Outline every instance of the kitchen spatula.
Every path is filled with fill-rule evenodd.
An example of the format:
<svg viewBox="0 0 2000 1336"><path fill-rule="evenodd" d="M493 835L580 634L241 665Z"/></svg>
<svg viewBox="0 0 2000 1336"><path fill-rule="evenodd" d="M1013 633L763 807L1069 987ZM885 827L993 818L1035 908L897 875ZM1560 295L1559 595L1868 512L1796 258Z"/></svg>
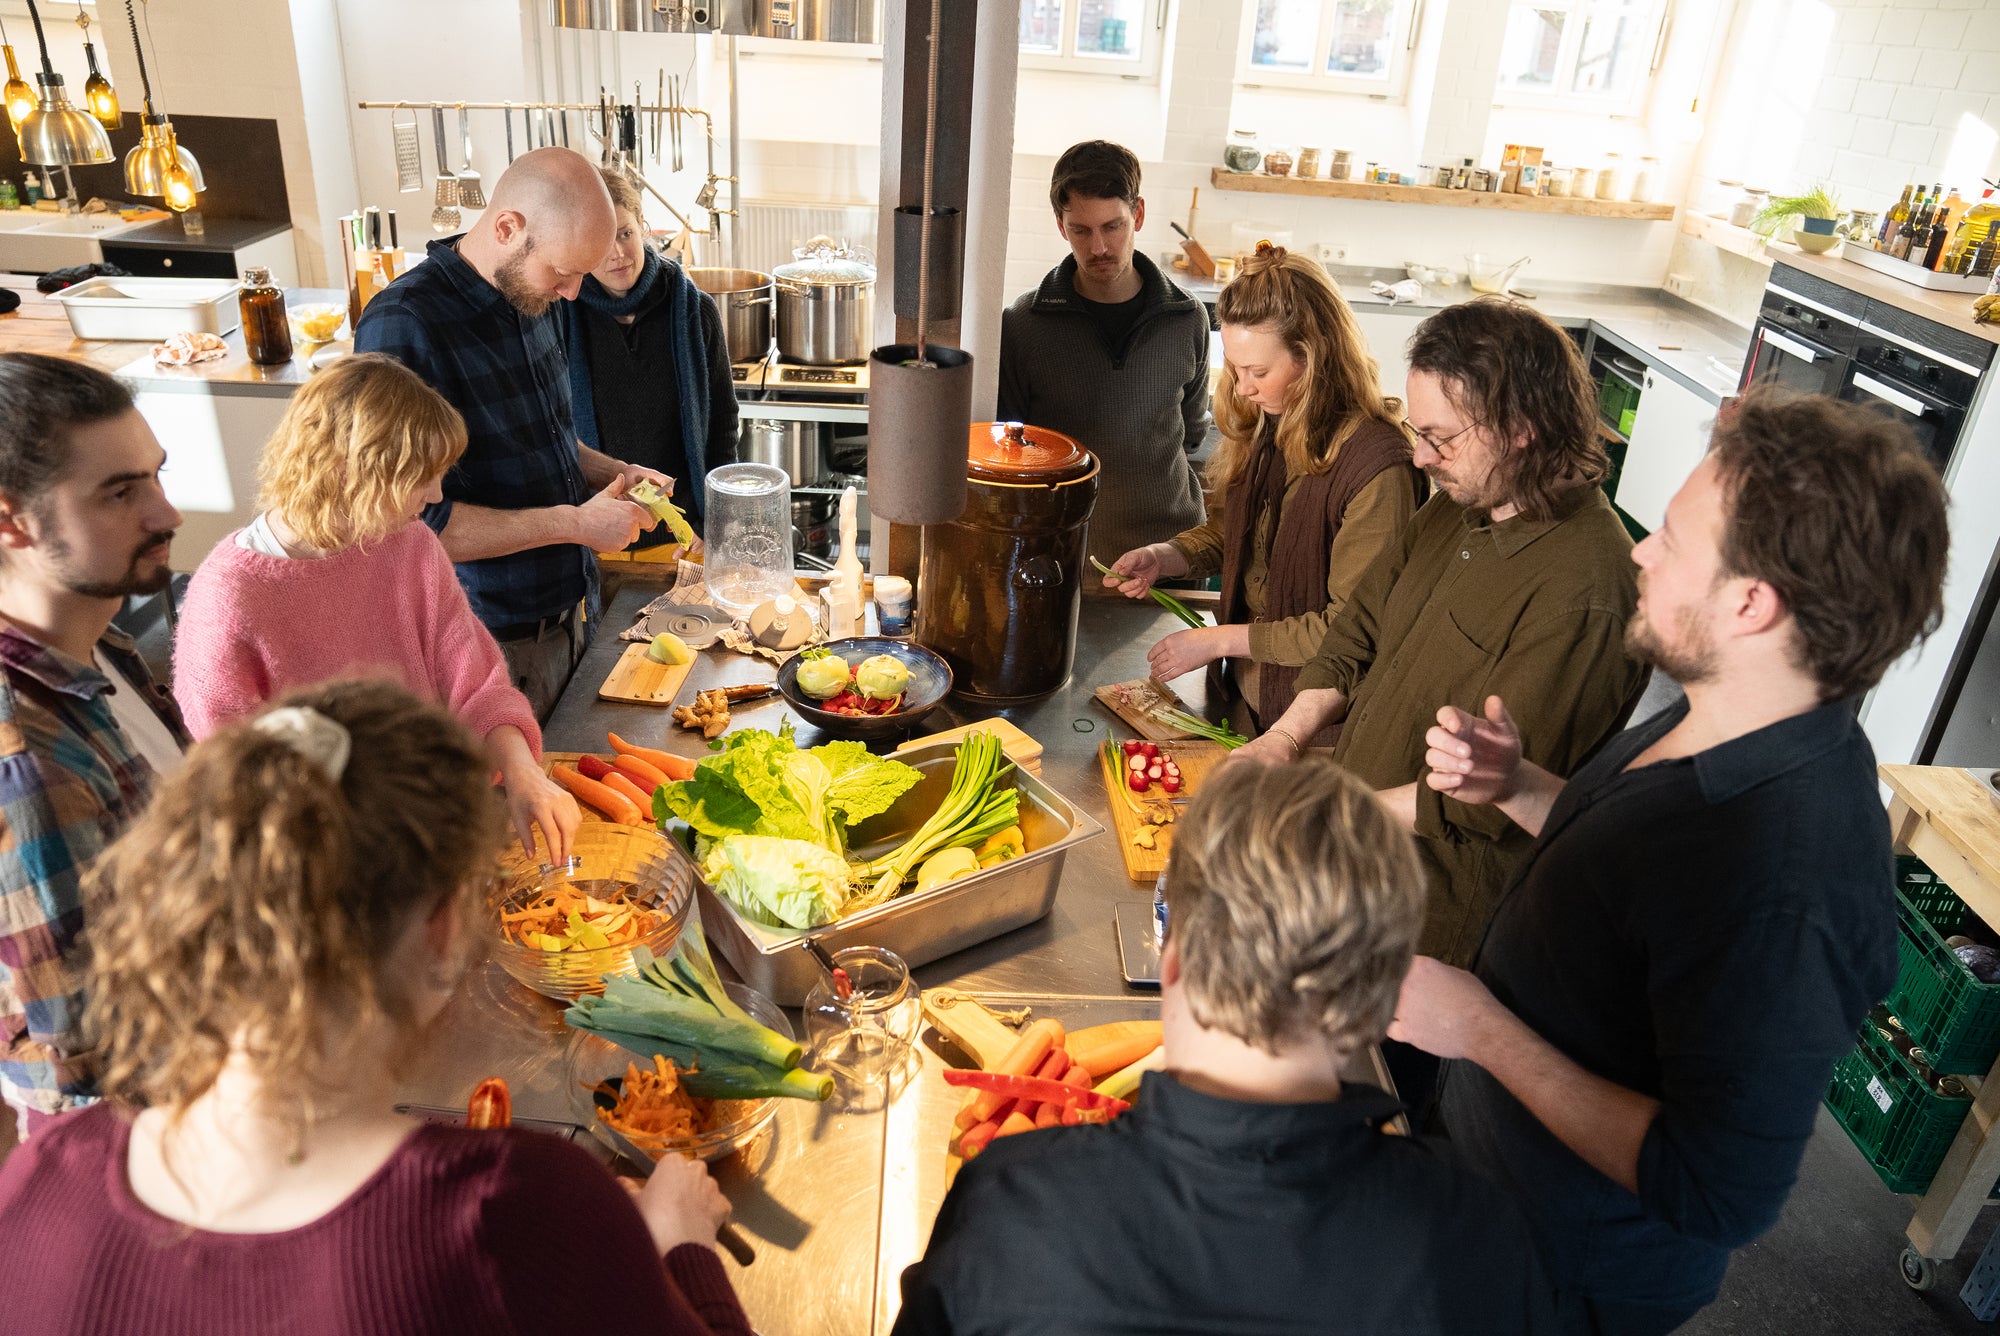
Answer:
<svg viewBox="0 0 2000 1336"><path fill-rule="evenodd" d="M396 121L392 112L392 136L399 191L405 193L419 192L422 187L422 165L420 147L420 130L415 111L411 108L411 120L406 123Z"/></svg>
<svg viewBox="0 0 2000 1336"><path fill-rule="evenodd" d="M468 209L481 210L487 207L480 176L471 164L470 121L467 109L461 106L458 110L459 131L461 136L463 164L456 174L457 195L459 204Z"/></svg>
<svg viewBox="0 0 2000 1336"><path fill-rule="evenodd" d="M434 204L431 220L434 230L442 234L452 232L460 226L461 221L457 206L458 198L457 179L451 169L442 108L433 106L434 135L438 166Z"/></svg>

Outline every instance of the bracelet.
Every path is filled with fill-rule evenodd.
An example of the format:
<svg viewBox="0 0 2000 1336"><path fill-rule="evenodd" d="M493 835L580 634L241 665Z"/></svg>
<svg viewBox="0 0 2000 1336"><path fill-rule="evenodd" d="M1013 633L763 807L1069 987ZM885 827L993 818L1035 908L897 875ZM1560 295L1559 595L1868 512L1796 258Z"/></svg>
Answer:
<svg viewBox="0 0 2000 1336"><path fill-rule="evenodd" d="M1295 758L1303 756L1303 749L1296 737L1287 730L1274 726L1266 730L1267 735L1274 733L1284 737L1290 745Z"/></svg>

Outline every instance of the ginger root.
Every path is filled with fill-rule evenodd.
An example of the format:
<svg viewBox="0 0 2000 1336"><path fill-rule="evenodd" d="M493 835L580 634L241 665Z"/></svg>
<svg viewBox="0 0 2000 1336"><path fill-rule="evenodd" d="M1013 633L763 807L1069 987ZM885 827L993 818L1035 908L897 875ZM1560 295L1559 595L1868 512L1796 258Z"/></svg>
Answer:
<svg viewBox="0 0 2000 1336"><path fill-rule="evenodd" d="M731 719L727 689L715 689L697 693L693 705L676 708L673 712L674 719L683 727L692 731L699 731L705 739L711 740L727 732Z"/></svg>

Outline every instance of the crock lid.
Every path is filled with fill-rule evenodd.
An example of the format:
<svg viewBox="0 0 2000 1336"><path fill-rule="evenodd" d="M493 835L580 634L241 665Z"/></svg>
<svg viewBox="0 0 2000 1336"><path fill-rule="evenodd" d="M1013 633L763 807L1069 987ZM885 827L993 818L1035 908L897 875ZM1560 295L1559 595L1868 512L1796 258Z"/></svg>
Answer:
<svg viewBox="0 0 2000 1336"><path fill-rule="evenodd" d="M1058 484L1088 476L1095 468L1095 460L1075 439L1051 429L1029 426L1016 422L974 422L970 428L968 470L971 478L991 481L1038 484Z"/></svg>

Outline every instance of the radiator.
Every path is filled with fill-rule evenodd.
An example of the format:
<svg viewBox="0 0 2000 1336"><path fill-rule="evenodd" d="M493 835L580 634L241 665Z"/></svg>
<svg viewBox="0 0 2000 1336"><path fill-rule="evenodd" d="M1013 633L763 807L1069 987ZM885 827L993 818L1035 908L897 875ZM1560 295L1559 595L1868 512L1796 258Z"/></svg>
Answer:
<svg viewBox="0 0 2000 1336"><path fill-rule="evenodd" d="M794 249L816 235L825 235L866 251L871 258L876 252L877 209L872 205L840 206L807 205L784 202L747 200L742 204L740 218L724 221L737 227L735 266L766 271L795 259ZM723 256L703 255L704 263L721 264L727 262Z"/></svg>

